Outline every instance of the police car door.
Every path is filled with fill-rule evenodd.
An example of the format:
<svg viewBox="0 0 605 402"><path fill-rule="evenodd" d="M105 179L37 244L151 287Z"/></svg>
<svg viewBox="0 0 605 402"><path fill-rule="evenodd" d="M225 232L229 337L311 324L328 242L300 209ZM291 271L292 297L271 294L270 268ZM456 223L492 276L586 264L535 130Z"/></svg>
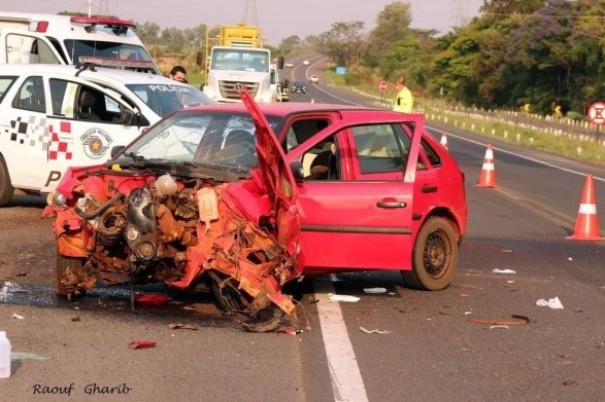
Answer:
<svg viewBox="0 0 605 402"><path fill-rule="evenodd" d="M48 125L51 132L48 147L47 157L49 169L44 181L43 191L51 191L57 184L66 168L70 166L85 166L101 164L110 158L111 148L118 145L126 145L139 134L140 128L132 118L135 113L132 107L118 96L117 92L107 90L97 85L74 78L66 79L50 78L49 83L52 102L52 112L48 117Z"/></svg>

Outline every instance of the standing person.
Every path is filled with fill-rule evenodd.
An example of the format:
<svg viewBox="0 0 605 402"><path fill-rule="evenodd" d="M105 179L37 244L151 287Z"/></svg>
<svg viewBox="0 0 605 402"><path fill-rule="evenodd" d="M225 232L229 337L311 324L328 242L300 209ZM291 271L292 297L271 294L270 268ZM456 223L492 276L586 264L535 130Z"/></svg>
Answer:
<svg viewBox="0 0 605 402"><path fill-rule="evenodd" d="M406 113L412 113L413 101L413 97L411 91L406 87L405 82L405 77L402 75L397 78L396 85L397 94L393 108L394 112L395 111Z"/></svg>
<svg viewBox="0 0 605 402"><path fill-rule="evenodd" d="M179 65L175 65L171 70L169 76L170 79L181 82L186 83L188 83L187 78L187 73L185 68Z"/></svg>

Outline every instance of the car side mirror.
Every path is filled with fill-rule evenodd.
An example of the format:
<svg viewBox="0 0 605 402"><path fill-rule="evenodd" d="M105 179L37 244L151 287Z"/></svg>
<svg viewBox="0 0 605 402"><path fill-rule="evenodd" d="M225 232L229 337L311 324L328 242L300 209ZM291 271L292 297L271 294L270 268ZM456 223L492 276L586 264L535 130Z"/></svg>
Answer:
<svg viewBox="0 0 605 402"><path fill-rule="evenodd" d="M292 172L294 178L297 183L302 183L304 180L304 171L302 163L298 161L295 161L290 164L290 168Z"/></svg>
<svg viewBox="0 0 605 402"><path fill-rule="evenodd" d="M111 155L111 158L115 158L115 156L121 152L125 147L124 145L120 145L112 147L110 155Z"/></svg>

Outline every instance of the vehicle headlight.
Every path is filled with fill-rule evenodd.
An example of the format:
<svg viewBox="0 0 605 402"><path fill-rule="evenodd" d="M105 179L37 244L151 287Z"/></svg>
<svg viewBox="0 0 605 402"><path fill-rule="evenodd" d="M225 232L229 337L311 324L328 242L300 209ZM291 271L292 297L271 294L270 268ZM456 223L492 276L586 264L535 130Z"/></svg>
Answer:
<svg viewBox="0 0 605 402"><path fill-rule="evenodd" d="M54 191L56 192L50 192L48 195L46 200L48 205L57 206L65 206L67 202L67 198L64 194Z"/></svg>

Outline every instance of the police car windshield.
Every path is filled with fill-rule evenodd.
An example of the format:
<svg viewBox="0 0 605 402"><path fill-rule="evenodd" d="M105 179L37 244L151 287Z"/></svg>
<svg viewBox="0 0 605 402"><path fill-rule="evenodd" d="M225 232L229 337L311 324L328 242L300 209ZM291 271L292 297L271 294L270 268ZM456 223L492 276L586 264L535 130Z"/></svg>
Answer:
<svg viewBox="0 0 605 402"><path fill-rule="evenodd" d="M163 117L175 110L183 108L208 104L217 103L200 90L194 87L188 85L176 84L131 84L125 85L138 97L146 104L158 115Z"/></svg>

